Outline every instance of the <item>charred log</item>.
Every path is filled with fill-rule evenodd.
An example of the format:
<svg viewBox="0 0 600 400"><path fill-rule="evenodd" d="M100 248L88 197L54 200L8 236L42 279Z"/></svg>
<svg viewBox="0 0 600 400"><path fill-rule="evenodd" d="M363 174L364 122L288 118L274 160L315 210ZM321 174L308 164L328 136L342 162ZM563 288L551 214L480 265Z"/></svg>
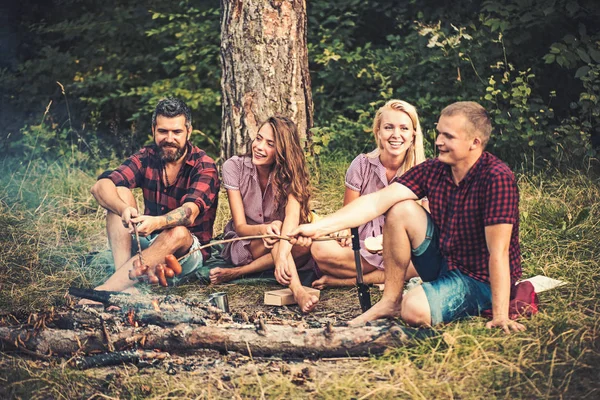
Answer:
<svg viewBox="0 0 600 400"><path fill-rule="evenodd" d="M274 355L312 357L358 356L382 353L386 348L410 344L412 338L426 336L430 331L422 331L391 324L376 326L348 327L328 327L324 329L300 329L289 326L273 325L266 324L259 333L254 325L231 324L226 326L198 326L187 324L181 324L171 328L163 328L152 325L142 328L128 328L111 336L115 350L122 351L134 348L150 350L154 349L174 353L185 353L195 349L210 349L222 351L234 351L249 355L266 356ZM25 348L40 354L52 354L67 356L77 352L81 354L92 354L108 351L101 329L90 331L68 331L49 329L33 332L29 329L18 329L7 327L0 327L0 340L5 344Z"/></svg>
<svg viewBox="0 0 600 400"><path fill-rule="evenodd" d="M83 370L91 368L127 364L137 364L143 360L161 360L168 357L169 353L160 353L141 351L119 351L121 352L108 353L77 358L71 363L77 368Z"/></svg>

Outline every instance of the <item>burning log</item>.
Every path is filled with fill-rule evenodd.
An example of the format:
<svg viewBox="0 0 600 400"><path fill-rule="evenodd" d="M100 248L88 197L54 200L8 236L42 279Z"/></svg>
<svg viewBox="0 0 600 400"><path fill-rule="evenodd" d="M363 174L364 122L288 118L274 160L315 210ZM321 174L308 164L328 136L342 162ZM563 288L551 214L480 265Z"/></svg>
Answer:
<svg viewBox="0 0 600 400"><path fill-rule="evenodd" d="M84 298L90 300L99 302L107 306L110 305L118 305L118 303L124 302L126 298L130 296L130 294L126 293L110 291L106 291L89 289L72 287L68 291L70 295L77 297Z"/></svg>
<svg viewBox="0 0 600 400"><path fill-rule="evenodd" d="M178 296L166 296L159 301L155 296L143 295L137 295L133 296L126 293L103 291L89 289L73 288L69 288L69 294L79 297L101 302L106 305L119 306L124 313L129 313L132 309L135 314L135 320L145 324L153 324L161 326L169 326L186 323L205 325L207 319L232 319L223 315L222 311L206 302L185 299Z"/></svg>
<svg viewBox="0 0 600 400"><path fill-rule="evenodd" d="M95 355L86 357L80 357L73 360L72 364L77 368L83 370L91 368L124 364L128 363L133 364L137 364L142 360L162 360L170 356L168 353L159 353L151 351L139 351L125 351Z"/></svg>
<svg viewBox="0 0 600 400"><path fill-rule="evenodd" d="M113 347L119 352L135 347L148 350L156 349L172 353L184 353L196 349L210 349L222 351L234 351L249 355L262 356L282 355L287 356L319 357L360 356L381 353L389 347L409 344L413 339L430 335L431 331L402 327L392 323L383 325L355 327L329 327L325 329L317 328L303 330L289 326L265 324L259 332L254 325L231 324L224 326L200 326L189 324L182 324L169 328L163 328L152 325L142 328L129 328L112 335ZM16 329L8 327L0 327L0 339L3 343L26 349L41 354L52 354L68 356L76 352L83 354L90 354L107 351L101 329L90 331L67 331L55 329L45 329L34 334L28 329Z"/></svg>
<svg viewBox="0 0 600 400"><path fill-rule="evenodd" d="M85 361L84 365L100 365L105 362L135 362L135 356L125 352L135 350L157 350L170 353L185 353L197 349L210 349L224 352L233 351L253 356L326 357L361 356L381 353L387 348L410 344L413 339L432 335L432 330L421 330L400 326L392 322L356 327L334 326L330 323L323 327L307 329L283 324L269 323L262 319L257 319L256 324L234 323L230 315L204 302L186 299L176 296L167 296L159 302L153 296L101 293L89 289L81 291L71 291L85 298L93 297L107 304L120 306L120 312L100 312L85 307L65 313L57 313L44 324L13 326L0 326L0 349L12 348L43 357L49 356L94 355L115 351L118 355L96 358Z"/></svg>

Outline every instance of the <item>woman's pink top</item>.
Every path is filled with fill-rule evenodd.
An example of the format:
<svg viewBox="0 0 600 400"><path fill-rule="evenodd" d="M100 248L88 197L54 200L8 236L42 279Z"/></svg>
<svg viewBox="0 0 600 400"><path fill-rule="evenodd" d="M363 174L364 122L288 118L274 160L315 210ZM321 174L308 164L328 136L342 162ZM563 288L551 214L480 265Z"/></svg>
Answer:
<svg viewBox="0 0 600 400"><path fill-rule="evenodd" d="M257 169L249 156L233 156L223 164L222 171L223 178L222 183L227 190L239 190L241 195L247 224L252 225L265 224L277 220L284 221L285 211L283 207L278 211L275 207L274 189L271 181L272 173L269 177L267 185L263 194L260 187ZM223 258L237 266L249 264L253 259L250 249L250 240L241 240L225 244L222 254ZM235 231L232 219L223 230L225 239L239 237ZM313 268L314 261L310 260L302 267L298 265L298 269Z"/></svg>
<svg viewBox="0 0 600 400"><path fill-rule="evenodd" d="M346 173L345 186L350 189L359 193L361 196L375 192L388 186L388 182L386 176L386 170L378 157L371 158L364 154L360 154L353 160ZM368 237L377 236L383 233L383 228L385 221L385 216L383 215L359 227L359 234L361 246L360 254L365 260L378 269L383 269L383 257L377 254L372 254L365 249L364 240Z"/></svg>
<svg viewBox="0 0 600 400"><path fill-rule="evenodd" d="M241 195L247 224L252 225L264 224L277 220L283 221L284 215L284 210L276 210L274 192L270 176L263 195L261 191L256 167L252 162L251 157L245 156L233 156L224 163L222 168L223 186L228 190L239 190ZM225 244L222 256L237 266L249 264L253 259L249 248L250 240L241 240ZM235 231L232 219L223 230L225 239L239 237Z"/></svg>

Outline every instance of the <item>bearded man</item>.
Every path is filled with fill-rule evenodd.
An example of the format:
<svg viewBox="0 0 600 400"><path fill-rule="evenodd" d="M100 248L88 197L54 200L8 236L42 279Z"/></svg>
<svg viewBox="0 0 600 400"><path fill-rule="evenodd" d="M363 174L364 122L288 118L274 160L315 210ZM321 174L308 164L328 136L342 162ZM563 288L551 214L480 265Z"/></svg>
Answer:
<svg viewBox="0 0 600 400"><path fill-rule="evenodd" d="M113 255L116 271L106 282L95 289L100 290L120 291L133 293L137 291L128 275L136 258L137 244L135 237L135 229L139 235L144 262L151 266L165 262L165 255L174 254L177 258L187 256L180 261L183 272L169 283L174 284L190 275L203 264L209 254L204 250L192 252L203 244L208 243L212 236L217 207L220 182L215 162L202 150L189 142L192 131L191 111L184 102L175 98L167 98L159 101L152 115L153 144L145 147L130 157L117 169L103 173L91 189L93 195L100 205L107 210L106 222L108 239ZM144 202L144 214L140 216L132 188L142 188Z"/></svg>

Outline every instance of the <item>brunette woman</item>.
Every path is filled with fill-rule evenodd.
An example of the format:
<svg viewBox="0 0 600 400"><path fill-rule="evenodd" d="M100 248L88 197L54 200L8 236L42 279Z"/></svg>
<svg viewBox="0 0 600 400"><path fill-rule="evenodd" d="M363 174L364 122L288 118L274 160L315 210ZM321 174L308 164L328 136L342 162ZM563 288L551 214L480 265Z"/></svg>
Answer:
<svg viewBox="0 0 600 400"><path fill-rule="evenodd" d="M275 116L263 123L252 143L250 155L242 156L235 156L226 161L223 166L223 185L227 191L232 218L225 228L225 238L230 238L268 234L273 235L285 235L299 224L308 222L310 213L309 205L310 191L309 178L297 128L291 120L285 117ZM281 283L290 287L298 304L303 312L310 312L318 302L317 296L307 294L300 282L297 271L297 265L307 269L314 267L309 248L298 246L292 246L287 240L267 239L233 241L225 246L222 256L237 267L231 268L216 268L210 271L211 283L223 283L253 273L275 268L275 278Z"/></svg>

